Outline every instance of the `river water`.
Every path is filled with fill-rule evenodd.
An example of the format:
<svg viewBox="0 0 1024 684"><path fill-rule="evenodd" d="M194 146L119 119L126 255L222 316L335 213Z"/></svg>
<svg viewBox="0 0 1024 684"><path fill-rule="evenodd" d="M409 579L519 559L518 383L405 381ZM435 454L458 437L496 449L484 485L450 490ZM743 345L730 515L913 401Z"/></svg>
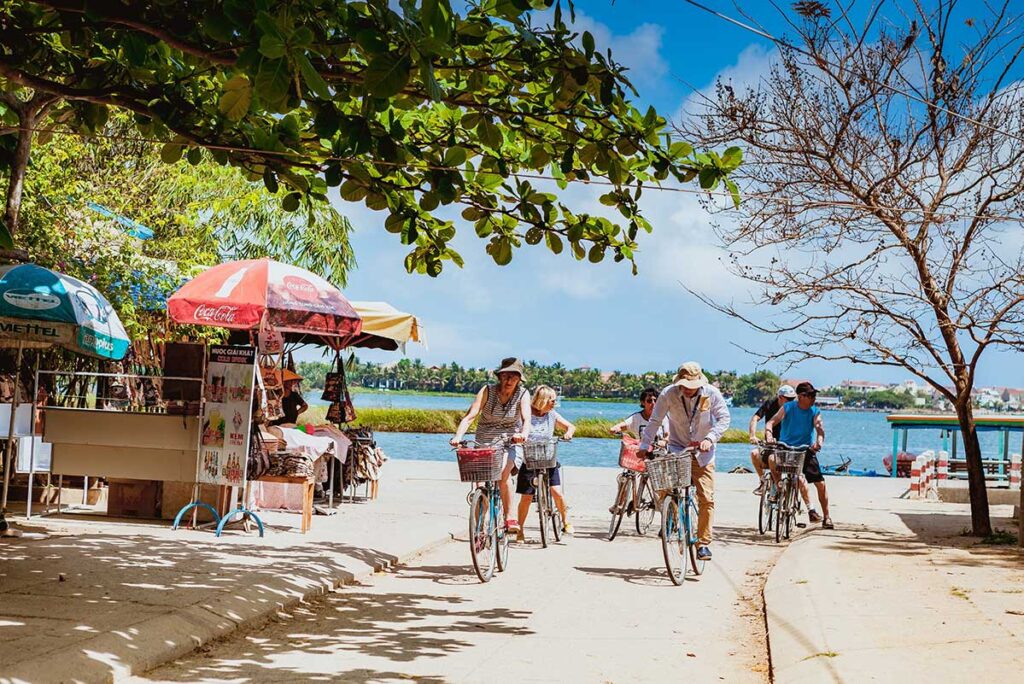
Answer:
<svg viewBox="0 0 1024 684"><path fill-rule="evenodd" d="M837 464L846 458L851 459L853 468L886 472L881 459L892 452L892 431L883 412L835 411L825 410L823 416L826 432L825 446L820 457L822 465ZM455 460L447 441L451 435L377 432L377 441L391 458L416 460ZM360 392L352 395L356 407L376 407L466 410L472 398L445 396L427 393L411 394L384 392ZM567 465L603 467L617 466L618 441L580 438L559 446L559 461ZM617 421L638 409L637 404L622 402L595 402L562 400L557 410L568 421L577 421L582 418L597 418ZM718 471L727 471L738 465L749 465L750 446L746 444L720 444L715 451ZM913 452L941 448L940 430L910 431L907 450ZM755 409L738 407L731 410L731 426L745 429ZM998 448L998 436L994 433L981 433L982 453L995 455ZM1020 445L1011 441L1011 451L1020 451ZM306 397L310 403L321 403L312 397Z"/></svg>

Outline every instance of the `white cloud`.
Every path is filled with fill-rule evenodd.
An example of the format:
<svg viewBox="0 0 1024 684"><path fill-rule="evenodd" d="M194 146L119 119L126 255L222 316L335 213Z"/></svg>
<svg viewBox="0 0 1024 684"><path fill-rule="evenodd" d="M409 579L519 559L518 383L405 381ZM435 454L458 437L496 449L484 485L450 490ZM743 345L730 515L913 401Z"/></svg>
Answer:
<svg viewBox="0 0 1024 684"><path fill-rule="evenodd" d="M742 50L737 57L735 62L719 71L705 86L690 94L681 105L675 118L679 120L700 113L706 106L708 98L714 100L716 84L720 81L729 85L738 92L747 89L757 89L762 79L769 73L772 66L778 61L779 54L777 49L769 49L758 43L752 43Z"/></svg>

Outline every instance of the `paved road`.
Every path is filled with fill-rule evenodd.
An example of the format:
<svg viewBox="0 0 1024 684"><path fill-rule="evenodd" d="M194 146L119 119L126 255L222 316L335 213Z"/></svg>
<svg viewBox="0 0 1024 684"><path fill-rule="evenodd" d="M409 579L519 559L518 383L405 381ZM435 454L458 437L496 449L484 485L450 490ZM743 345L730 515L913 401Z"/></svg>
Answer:
<svg viewBox="0 0 1024 684"><path fill-rule="evenodd" d="M675 588L665 576L658 539L626 533L610 544L603 539L606 522L594 505L577 520L577 535L565 544L542 550L537 542L512 546L510 569L487 585L479 584L472 570L465 542L456 539L393 573L376 575L370 584L346 587L273 622L146 674L136 681L264 681L335 680L377 682L411 680L430 682L533 681L615 682L674 679L766 682L768 667L761 593L764 577L780 548L757 538L741 520L750 518L754 500L742 479L733 488L719 487L720 521L714 561L700 579Z"/></svg>

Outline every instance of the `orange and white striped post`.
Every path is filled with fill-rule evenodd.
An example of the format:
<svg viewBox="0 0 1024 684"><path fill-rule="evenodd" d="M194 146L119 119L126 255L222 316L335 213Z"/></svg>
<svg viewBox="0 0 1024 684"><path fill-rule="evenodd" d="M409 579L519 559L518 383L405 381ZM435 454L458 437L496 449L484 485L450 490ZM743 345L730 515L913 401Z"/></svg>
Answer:
<svg viewBox="0 0 1024 684"><path fill-rule="evenodd" d="M1017 453L1011 455L1009 474L1009 485L1010 489L1017 490L1021 489L1022 455Z"/></svg>
<svg viewBox="0 0 1024 684"><path fill-rule="evenodd" d="M918 455L913 462L911 470L910 487L911 496L919 497L921 492L921 483L922 457Z"/></svg>

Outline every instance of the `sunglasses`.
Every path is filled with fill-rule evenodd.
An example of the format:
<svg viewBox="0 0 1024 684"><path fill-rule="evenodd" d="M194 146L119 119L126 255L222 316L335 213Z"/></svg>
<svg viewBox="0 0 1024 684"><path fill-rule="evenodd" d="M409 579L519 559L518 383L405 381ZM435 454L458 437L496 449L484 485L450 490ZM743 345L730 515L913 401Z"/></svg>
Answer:
<svg viewBox="0 0 1024 684"><path fill-rule="evenodd" d="M817 393L818 392L802 392L798 394L800 395L798 396L812 397L816 397Z"/></svg>

